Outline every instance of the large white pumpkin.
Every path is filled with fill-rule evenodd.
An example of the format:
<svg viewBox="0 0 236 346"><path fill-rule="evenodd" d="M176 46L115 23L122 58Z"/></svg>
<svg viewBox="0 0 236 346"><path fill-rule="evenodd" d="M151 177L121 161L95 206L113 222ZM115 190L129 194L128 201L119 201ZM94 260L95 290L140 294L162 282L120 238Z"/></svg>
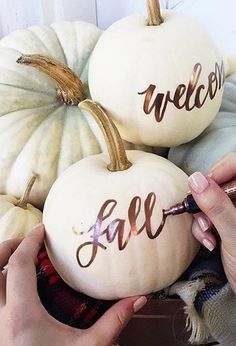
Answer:
<svg viewBox="0 0 236 346"><path fill-rule="evenodd" d="M168 286L178 278L192 261L199 247L193 237L191 231L192 218L189 214L173 217L163 218L163 211L184 198L188 190L187 175L169 161L156 155L137 151L127 151L128 161L117 134L112 135L108 124L108 139L111 157L111 163L109 167L109 157L105 154L96 155L85 158L68 169L57 179L49 193L45 203L43 218L46 230L46 244L49 257L58 272L65 282L73 288L95 298L112 299L153 292ZM84 101L84 106L92 105L92 101ZM102 112L100 108L100 119L103 124Z"/></svg>
<svg viewBox="0 0 236 346"><path fill-rule="evenodd" d="M75 75L79 76L83 83L84 93L83 97L89 97L89 92L87 84L88 64L91 53L101 33L97 27L91 24L83 22L62 22L49 26L32 27L25 30L17 31L7 36L0 41L0 193L11 194L20 197L23 192L23 188L31 175L32 171L38 173L39 177L30 196L30 202L37 206L42 207L48 192L55 179L69 166L80 159L89 155L99 153L106 149L104 144L103 137L98 126L90 115L83 111L75 105L70 105L71 100L62 100L62 94L58 95L58 86L53 79L37 69L16 62L24 53L28 56L20 60L35 66L42 69L44 61L27 55L32 54L38 54L58 60L47 64L47 73L62 84L62 72L68 72L67 66L76 74L69 73L64 96L70 96L71 89ZM57 61L63 64L58 70ZM127 147L132 146L127 142Z"/></svg>
<svg viewBox="0 0 236 346"><path fill-rule="evenodd" d="M57 97L57 87L54 81L38 70L21 65L15 61L23 54L43 54L56 59L70 67L74 72L78 74L83 82L87 83L87 73L89 57L100 35L100 30L92 24L80 22L65 22L54 24L50 26L37 26L14 32L0 40L0 193L10 194L18 197L22 195L24 187L32 172L37 172L41 178L36 182L30 198L30 202L41 207L53 182L62 171L81 158L90 154L98 153L102 150L98 139L100 134L87 115L78 108L63 104Z"/></svg>
<svg viewBox="0 0 236 346"><path fill-rule="evenodd" d="M91 57L89 69L89 82L90 90L93 100L101 104L113 118L123 138L134 143L144 143L150 145L171 147L187 142L199 135L210 123L218 112L222 98L225 72L229 71L228 66L224 64L223 57L208 33L192 18L180 13L166 10L162 12L163 22L154 20L159 18L158 9L158 0L149 0L149 23L145 15L135 15L122 19L111 26L100 38Z"/></svg>

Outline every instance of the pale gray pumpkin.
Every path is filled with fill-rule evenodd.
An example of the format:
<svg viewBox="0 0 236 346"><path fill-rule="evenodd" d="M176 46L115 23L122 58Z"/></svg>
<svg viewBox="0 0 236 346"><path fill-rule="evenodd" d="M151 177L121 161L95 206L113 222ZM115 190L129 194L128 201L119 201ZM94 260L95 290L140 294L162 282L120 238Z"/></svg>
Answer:
<svg viewBox="0 0 236 346"><path fill-rule="evenodd" d="M0 193L13 195L19 198L22 194L24 186L33 172L38 174L39 178L32 190L29 202L37 206L42 207L49 190L56 178L69 166L83 157L101 152L105 147L103 138L97 125L90 115L75 106L66 105L58 98L57 87L54 81L45 74L33 68L15 62L23 54L41 54L55 59L71 68L80 78L83 83L87 86L87 76L88 64L91 53L101 33L97 27L91 24L83 22L63 22L47 26L36 26L25 30L17 31L7 36L0 41ZM89 90L85 96L89 96Z"/></svg>
<svg viewBox="0 0 236 346"><path fill-rule="evenodd" d="M227 79L225 84L225 88L222 105L219 113L216 118L208 128L196 139L190 142L175 148L172 148L169 153L169 160L170 160L185 171L189 175L196 171L201 171L207 173L211 168L214 165L228 153L236 150L236 74Z"/></svg>

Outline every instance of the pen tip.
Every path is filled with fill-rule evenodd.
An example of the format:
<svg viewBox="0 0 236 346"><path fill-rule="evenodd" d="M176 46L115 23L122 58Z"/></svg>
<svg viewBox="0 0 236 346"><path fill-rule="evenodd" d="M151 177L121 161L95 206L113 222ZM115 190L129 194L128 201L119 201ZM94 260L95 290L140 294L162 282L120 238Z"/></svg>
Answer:
<svg viewBox="0 0 236 346"><path fill-rule="evenodd" d="M163 211L163 215L166 217L170 215L178 215L183 213L187 210L186 209L183 203L182 202L175 205L168 209L164 210Z"/></svg>
<svg viewBox="0 0 236 346"><path fill-rule="evenodd" d="M163 211L163 215L166 217L170 215L172 215L172 208L164 210Z"/></svg>

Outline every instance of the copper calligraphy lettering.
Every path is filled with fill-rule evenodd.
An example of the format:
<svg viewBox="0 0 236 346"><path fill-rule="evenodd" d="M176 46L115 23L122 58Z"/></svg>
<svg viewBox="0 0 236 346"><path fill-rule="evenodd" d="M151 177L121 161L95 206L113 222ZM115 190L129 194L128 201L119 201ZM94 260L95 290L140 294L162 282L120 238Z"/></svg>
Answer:
<svg viewBox="0 0 236 346"><path fill-rule="evenodd" d="M215 71L210 73L208 77L208 86L202 85L198 85L199 81L202 71L202 65L198 63L194 66L193 70L188 86L184 84L178 85L172 98L170 90L165 93L158 93L154 100L153 99L154 93L157 87L158 86L151 84L145 91L137 93L140 95L145 95L145 97L143 109L145 114L149 115L154 110L155 114L155 118L157 122L161 122L165 115L167 108L168 104L173 104L177 109L181 109L185 108L187 112L197 108L202 108L209 97L212 100L216 97L217 91L221 89L224 83L225 79L224 65L222 61L221 65L215 62Z"/></svg>
<svg viewBox="0 0 236 346"><path fill-rule="evenodd" d="M164 213L161 223L155 232L152 231L151 222L156 201L156 197L155 193L149 193L144 203L144 209L145 219L143 224L139 229L137 225L137 220L141 211L142 202L139 196L134 197L131 201L128 211L128 220L130 229L126 237L124 236L127 220L118 218L113 220L103 230L103 222L109 218L117 205L117 201L113 199L107 200L102 206L98 214L95 224L89 228L88 233L92 232L91 237L93 239L82 244L78 247L76 254L78 264L83 268L89 267L93 262L97 255L98 249L107 250L106 246L101 243L101 238L105 238L108 243L112 243L117 237L118 248L121 252L125 249L132 236L137 236L146 229L147 238L153 239L157 238L162 231L165 224L165 218ZM85 248L91 248L91 255L87 263L82 263L81 256L81 251Z"/></svg>

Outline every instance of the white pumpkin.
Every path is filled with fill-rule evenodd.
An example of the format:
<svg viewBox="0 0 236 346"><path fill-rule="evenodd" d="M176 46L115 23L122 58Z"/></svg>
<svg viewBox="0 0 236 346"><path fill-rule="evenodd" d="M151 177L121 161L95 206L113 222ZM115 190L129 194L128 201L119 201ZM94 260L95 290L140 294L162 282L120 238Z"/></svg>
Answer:
<svg viewBox="0 0 236 346"><path fill-rule="evenodd" d="M23 237L35 226L42 221L42 212L38 209L37 209L32 205L28 203L29 196L34 183L37 176L33 176L28 183L25 191L21 199L17 199L16 197L9 195L0 195L0 242L10 239Z"/></svg>
<svg viewBox="0 0 236 346"><path fill-rule="evenodd" d="M102 109L95 105L92 101L86 100L81 105L92 112L105 130L111 161L109 166L109 157L105 153L88 157L73 165L60 176L53 185L46 200L43 215L43 219L46 230L46 244L49 257L58 273L68 285L75 289L95 298L104 299L114 299L141 294L146 294L166 287L175 281L191 263L199 247L192 235L191 230L192 217L188 214L175 217L171 216L165 220L163 210L184 198L188 190L187 175L167 160L156 155L139 151L127 151L128 160L116 129Z"/></svg>
<svg viewBox="0 0 236 346"><path fill-rule="evenodd" d="M100 38L92 54L89 67L89 85L92 99L102 105L113 119L121 134L122 138L134 143L144 143L148 145L168 147L179 145L189 141L198 136L211 122L217 114L222 100L224 77L228 70L228 66L209 34L192 18L177 12L166 10L160 15L158 0L148 0L149 20L143 15L135 15L120 20L107 29Z"/></svg>

